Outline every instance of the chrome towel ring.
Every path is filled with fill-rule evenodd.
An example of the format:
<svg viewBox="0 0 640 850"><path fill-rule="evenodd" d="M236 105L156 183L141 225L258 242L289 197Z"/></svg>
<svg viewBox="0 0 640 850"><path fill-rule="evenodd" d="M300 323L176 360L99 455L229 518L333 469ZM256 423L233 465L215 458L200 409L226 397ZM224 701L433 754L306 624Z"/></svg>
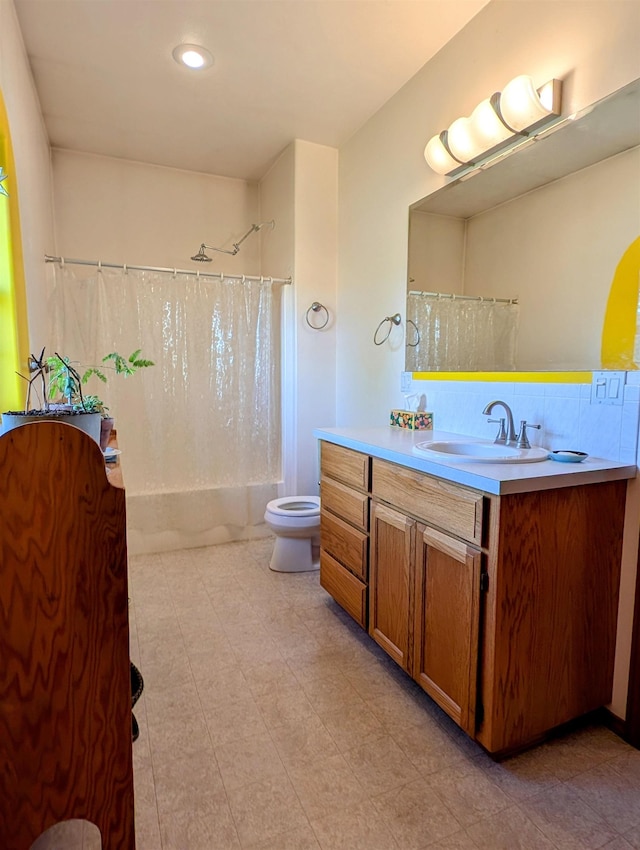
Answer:
<svg viewBox="0 0 640 850"><path fill-rule="evenodd" d="M309 327L315 330L322 330L328 324L329 318L329 313L327 308L319 302L315 301L310 306L306 312L305 319ZM324 321L321 323L315 324L310 321L310 314L313 313L318 314L323 312L324 310Z"/></svg>
<svg viewBox="0 0 640 850"><path fill-rule="evenodd" d="M407 319L406 326L412 325L414 329L415 333L415 337L416 341L412 343L408 342L406 343L407 347L417 347L420 342L420 334L417 326L415 322L411 319Z"/></svg>
<svg viewBox="0 0 640 850"><path fill-rule="evenodd" d="M392 316L384 318L379 324L374 334L373 340L375 345L381 345L389 338L392 329L394 325L397 326L401 324L401 315L397 313ZM378 340L378 335L383 325L388 322L389 326L386 334L382 339Z"/></svg>

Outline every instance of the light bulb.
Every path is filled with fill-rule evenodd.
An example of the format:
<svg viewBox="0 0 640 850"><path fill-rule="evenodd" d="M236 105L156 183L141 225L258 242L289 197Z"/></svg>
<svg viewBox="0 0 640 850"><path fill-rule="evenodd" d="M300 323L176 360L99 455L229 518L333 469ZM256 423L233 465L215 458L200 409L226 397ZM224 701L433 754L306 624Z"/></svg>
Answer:
<svg viewBox="0 0 640 850"><path fill-rule="evenodd" d="M464 116L454 121L449 128L447 132L447 143L450 150L454 157L464 163L471 161L478 152L478 147L472 135L470 120Z"/></svg>
<svg viewBox="0 0 640 850"><path fill-rule="evenodd" d="M209 51L202 47L191 44L181 44L175 48L172 52L175 61L192 69L198 70L210 67L213 63L213 57Z"/></svg>
<svg viewBox="0 0 640 850"><path fill-rule="evenodd" d="M552 114L552 110L546 108L536 90L532 78L526 75L521 75L510 81L504 88L500 96L500 111L507 125L517 131L523 131Z"/></svg>
<svg viewBox="0 0 640 850"><path fill-rule="evenodd" d="M512 137L513 134L500 119L489 98L481 102L473 111L470 117L470 131L476 145L478 153L486 151Z"/></svg>
<svg viewBox="0 0 640 850"><path fill-rule="evenodd" d="M449 153L441 140L440 136L435 136L430 139L425 148L424 152L424 156L427 163L433 170L442 175L446 174L460 165Z"/></svg>

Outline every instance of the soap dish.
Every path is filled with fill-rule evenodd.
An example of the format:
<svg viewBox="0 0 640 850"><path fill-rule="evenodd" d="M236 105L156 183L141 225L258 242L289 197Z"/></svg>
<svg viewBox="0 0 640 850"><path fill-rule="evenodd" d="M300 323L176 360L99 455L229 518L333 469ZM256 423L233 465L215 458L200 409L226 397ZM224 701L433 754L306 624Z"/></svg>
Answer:
<svg viewBox="0 0 640 850"><path fill-rule="evenodd" d="M557 450L555 451L551 451L548 456L550 460L568 463L579 463L585 460L588 456L588 454L583 452L571 450Z"/></svg>

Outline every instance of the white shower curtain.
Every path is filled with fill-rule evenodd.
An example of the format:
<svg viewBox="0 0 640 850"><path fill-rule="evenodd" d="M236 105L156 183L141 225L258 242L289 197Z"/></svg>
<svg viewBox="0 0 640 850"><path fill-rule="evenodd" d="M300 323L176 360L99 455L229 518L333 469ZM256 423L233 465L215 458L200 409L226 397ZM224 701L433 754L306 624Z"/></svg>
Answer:
<svg viewBox="0 0 640 850"><path fill-rule="evenodd" d="M55 350L86 366L100 365L102 357L113 350L127 356L137 348L156 365L124 379L104 369L109 379L105 386L94 378L85 387L105 400L115 418L126 481L130 530L148 539L136 541L135 549L148 550L209 543L251 536L251 528L261 522L267 500L275 497L281 474L280 382L280 287L271 283L130 270L82 269L65 265L56 269L53 309Z"/></svg>
<svg viewBox="0 0 640 850"><path fill-rule="evenodd" d="M475 300L448 296L440 297L434 295L409 293L407 300L407 319L414 323L418 333L410 326L407 332L407 371L509 371L515 369L517 342L518 305L511 303L495 302L491 299ZM411 345L419 338L419 345Z"/></svg>

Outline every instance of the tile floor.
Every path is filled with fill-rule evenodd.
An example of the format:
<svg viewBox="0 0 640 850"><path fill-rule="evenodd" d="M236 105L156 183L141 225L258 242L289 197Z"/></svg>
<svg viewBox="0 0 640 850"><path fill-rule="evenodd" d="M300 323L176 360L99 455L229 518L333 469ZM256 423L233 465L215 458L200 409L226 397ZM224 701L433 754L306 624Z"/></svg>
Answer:
<svg viewBox="0 0 640 850"><path fill-rule="evenodd" d="M145 691L135 710L141 734L134 746L137 850L479 850L640 850L640 754L605 728L591 727L562 737L498 765L453 724L418 687L390 661L318 585L318 573L279 575L268 570L271 539L200 549L131 558L131 656L145 678ZM76 838L39 840L33 850L95 850L101 844L89 824L77 824Z"/></svg>

